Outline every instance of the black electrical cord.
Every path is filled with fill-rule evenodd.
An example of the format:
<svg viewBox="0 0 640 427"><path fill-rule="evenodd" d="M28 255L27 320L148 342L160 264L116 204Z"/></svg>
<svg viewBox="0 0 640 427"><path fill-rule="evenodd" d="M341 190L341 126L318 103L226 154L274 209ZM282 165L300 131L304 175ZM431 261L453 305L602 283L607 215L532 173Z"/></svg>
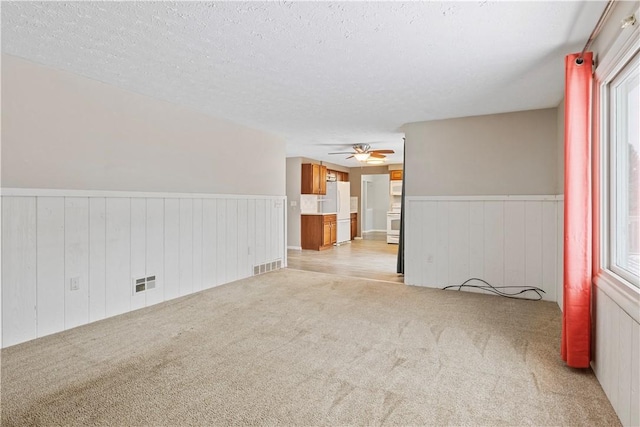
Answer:
<svg viewBox="0 0 640 427"><path fill-rule="evenodd" d="M459 285L450 285L441 289L444 290L457 287L459 292L464 287L475 288L494 293L494 294L508 298L524 300L537 301L541 300L542 296L540 292L545 293L545 291L538 287L516 286L494 286L482 279L476 278L471 278ZM526 292L535 292L539 298L522 298L516 296ZM488 286L472 285L468 285L467 283L473 281L480 281ZM513 289L511 288L522 289L519 291L510 293L499 290L502 289Z"/></svg>

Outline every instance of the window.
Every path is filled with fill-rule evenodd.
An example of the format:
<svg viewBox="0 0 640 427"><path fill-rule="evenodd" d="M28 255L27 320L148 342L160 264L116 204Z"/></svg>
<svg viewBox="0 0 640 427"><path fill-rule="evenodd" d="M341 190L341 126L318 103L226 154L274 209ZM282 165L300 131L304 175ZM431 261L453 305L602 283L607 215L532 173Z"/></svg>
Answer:
<svg viewBox="0 0 640 427"><path fill-rule="evenodd" d="M620 69L607 85L605 95L607 99L609 132L603 143L603 150L607 155L604 180L605 193L609 196L603 200L604 216L606 220L603 243L606 247L604 261L606 268L635 286L640 286L638 278L640 274L640 111L640 81L640 54L637 53Z"/></svg>
<svg viewBox="0 0 640 427"><path fill-rule="evenodd" d="M594 139L598 162L596 166L597 175L594 181L599 209L594 213L597 220L594 236L599 251L595 254L596 270L594 285L630 316L636 322L640 322L640 285L638 277L639 247L640 232L638 219L640 195L639 182L639 109L640 25L624 25L597 64L594 75L594 100L593 105ZM640 17L640 11L636 3L627 7L634 7L633 12L636 18Z"/></svg>
<svg viewBox="0 0 640 427"><path fill-rule="evenodd" d="M637 53L633 60L629 62L612 82L610 88L611 104L610 175L610 228L610 268L618 274L630 279L638 285L640 250L640 192L639 183L640 155L640 115L639 57Z"/></svg>

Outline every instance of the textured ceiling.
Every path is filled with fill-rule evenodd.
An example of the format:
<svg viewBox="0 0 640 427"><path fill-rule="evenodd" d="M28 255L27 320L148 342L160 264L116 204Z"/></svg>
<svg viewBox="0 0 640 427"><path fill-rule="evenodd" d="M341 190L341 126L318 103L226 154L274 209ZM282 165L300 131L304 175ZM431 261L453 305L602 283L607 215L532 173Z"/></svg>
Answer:
<svg viewBox="0 0 640 427"><path fill-rule="evenodd" d="M309 2L2 2L2 51L52 67L62 69L282 136L287 142L288 156L303 156L350 166L358 162L326 154L356 143L370 143L373 148L394 148L400 152L389 162L401 161L402 134L398 129L404 123L556 106L562 98L564 54L581 49L605 6L606 1L582 2Z"/></svg>

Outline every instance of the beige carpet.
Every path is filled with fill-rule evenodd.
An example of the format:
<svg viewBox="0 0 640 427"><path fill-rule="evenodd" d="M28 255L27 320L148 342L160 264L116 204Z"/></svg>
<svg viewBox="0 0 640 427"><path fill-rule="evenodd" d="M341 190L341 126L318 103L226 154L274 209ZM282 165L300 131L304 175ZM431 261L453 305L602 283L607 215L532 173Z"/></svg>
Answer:
<svg viewBox="0 0 640 427"><path fill-rule="evenodd" d="M556 304L513 300L455 291L442 291L299 271L281 270L231 284L6 349L2 353L2 426L47 425L489 425L620 425L618 420L592 372L565 368L559 357L560 313Z"/></svg>

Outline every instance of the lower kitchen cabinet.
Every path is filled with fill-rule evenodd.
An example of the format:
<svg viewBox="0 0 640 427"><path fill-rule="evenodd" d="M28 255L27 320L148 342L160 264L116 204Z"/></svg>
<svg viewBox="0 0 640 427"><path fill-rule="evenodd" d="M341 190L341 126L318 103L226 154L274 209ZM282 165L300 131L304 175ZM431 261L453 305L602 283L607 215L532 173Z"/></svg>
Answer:
<svg viewBox="0 0 640 427"><path fill-rule="evenodd" d="M321 250L331 248L333 244L337 242L337 215L333 214L324 215L321 214L317 215L301 215L301 245L302 249Z"/></svg>

